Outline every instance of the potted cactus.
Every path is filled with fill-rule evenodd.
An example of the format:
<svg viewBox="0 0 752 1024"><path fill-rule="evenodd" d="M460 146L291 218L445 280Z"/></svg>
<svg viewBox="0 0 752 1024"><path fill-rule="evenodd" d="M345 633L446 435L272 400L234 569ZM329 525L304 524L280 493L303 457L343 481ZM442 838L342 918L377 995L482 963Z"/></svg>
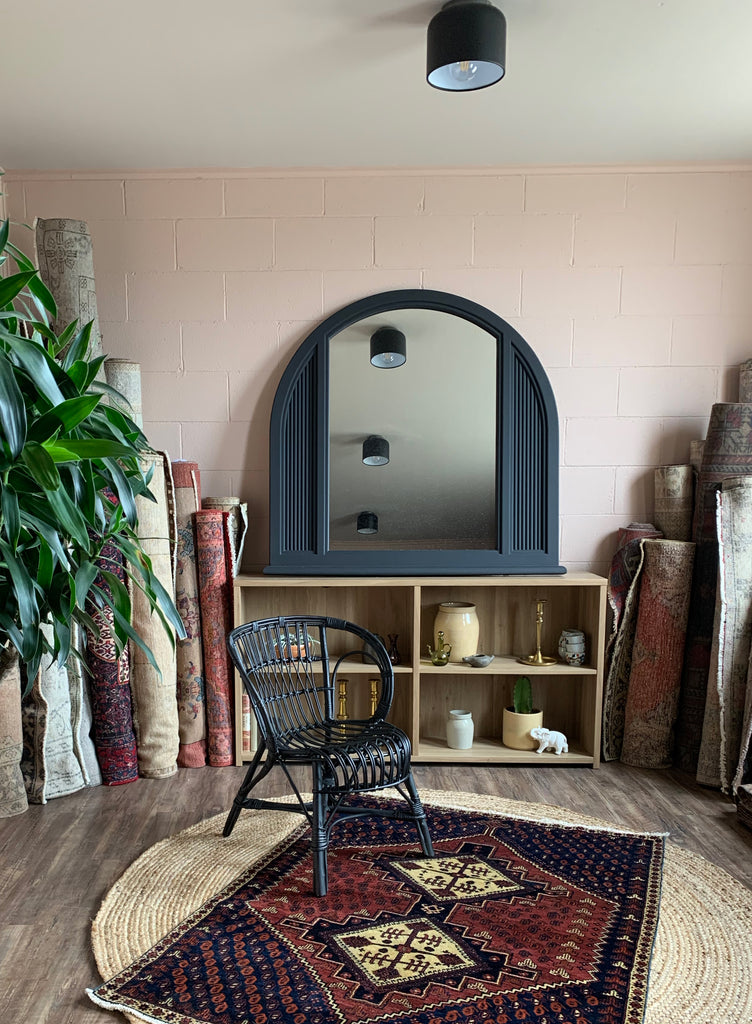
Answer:
<svg viewBox="0 0 752 1024"><path fill-rule="evenodd" d="M513 704L504 708L503 713L503 729L502 740L504 745L513 749L533 751L537 749L537 741L531 737L530 731L542 725L542 711L533 707L532 689L530 679L526 676L521 676L516 678L513 694Z"/></svg>

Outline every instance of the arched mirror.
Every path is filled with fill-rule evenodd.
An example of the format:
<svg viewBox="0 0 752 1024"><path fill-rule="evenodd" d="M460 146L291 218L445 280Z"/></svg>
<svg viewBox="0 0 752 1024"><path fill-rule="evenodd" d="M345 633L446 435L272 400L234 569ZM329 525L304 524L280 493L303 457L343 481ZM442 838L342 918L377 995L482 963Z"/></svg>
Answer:
<svg viewBox="0 0 752 1024"><path fill-rule="evenodd" d="M270 448L270 573L322 575L438 575L564 572L558 564L558 425L554 398L545 372L529 346L513 328L486 308L453 294L424 290L383 292L349 305L328 318L305 339L287 367L278 388L272 412Z"/></svg>

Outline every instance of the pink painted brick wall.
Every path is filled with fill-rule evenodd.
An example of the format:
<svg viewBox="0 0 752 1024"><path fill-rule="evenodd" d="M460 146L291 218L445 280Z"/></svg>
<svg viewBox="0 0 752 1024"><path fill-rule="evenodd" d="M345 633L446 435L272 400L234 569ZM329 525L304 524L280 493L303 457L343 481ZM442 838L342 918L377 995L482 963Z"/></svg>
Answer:
<svg viewBox="0 0 752 1024"><path fill-rule="evenodd" d="M275 389L290 354L317 322L351 300L383 290L423 287L454 292L486 305L521 332L546 367L556 394L561 428L561 560L571 568L606 572L619 526L653 514L653 468L659 464L687 461L689 441L704 436L711 403L737 399L737 364L752 356L752 169L714 169L697 166L675 169L617 169L348 172L272 171L6 174L7 214L29 224L36 217L75 217L88 221L94 241L98 301L105 348L109 354L141 361L147 434L154 444L201 465L204 494L236 493L249 503L251 519L245 569L262 569L268 554L268 420ZM13 237L29 251L31 235L15 228Z"/></svg>

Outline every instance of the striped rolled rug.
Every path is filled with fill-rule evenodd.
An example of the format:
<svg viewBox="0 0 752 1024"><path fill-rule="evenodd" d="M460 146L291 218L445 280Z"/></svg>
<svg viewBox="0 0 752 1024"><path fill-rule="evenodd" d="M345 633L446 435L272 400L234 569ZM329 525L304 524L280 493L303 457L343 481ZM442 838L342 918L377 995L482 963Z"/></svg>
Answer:
<svg viewBox="0 0 752 1024"><path fill-rule="evenodd" d="M219 510L202 509L194 513L197 562L205 677L208 764L218 767L233 765L233 703L234 674L227 646L227 637L232 627L233 609L232 561L227 521L230 513Z"/></svg>
<svg viewBox="0 0 752 1024"><path fill-rule="evenodd" d="M676 734L675 763L680 769L696 773L704 723L714 625L718 570L718 549L716 527L716 493L723 482L731 477L752 474L752 403L715 403L712 408L697 486L693 540L696 544L695 564L687 630L687 637Z"/></svg>
<svg viewBox="0 0 752 1024"><path fill-rule="evenodd" d="M719 561L718 594L716 602L713 642L701 743L697 771L697 782L730 792L740 763L749 745L749 720L745 722L747 707L752 701L752 693L748 676L752 636L752 477L725 479L717 495L717 532Z"/></svg>
<svg viewBox="0 0 752 1024"><path fill-rule="evenodd" d="M674 728L678 704L695 547L693 543L670 540L645 540L642 576L625 710L621 761L638 767L659 768L671 766Z"/></svg>
<svg viewBox="0 0 752 1024"><path fill-rule="evenodd" d="M185 639L177 641L176 657L177 665L177 692L180 746L177 761L180 767L199 767L206 764L206 709L200 612L193 515L201 506L199 466L194 462L178 460L172 462L177 526L177 548L175 585L176 605L186 631Z"/></svg>

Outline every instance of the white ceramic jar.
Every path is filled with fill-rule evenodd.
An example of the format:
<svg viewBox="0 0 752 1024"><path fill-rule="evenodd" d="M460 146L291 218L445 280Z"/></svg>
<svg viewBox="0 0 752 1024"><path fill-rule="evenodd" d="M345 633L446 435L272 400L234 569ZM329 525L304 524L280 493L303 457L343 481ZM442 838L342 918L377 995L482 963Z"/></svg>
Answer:
<svg viewBox="0 0 752 1024"><path fill-rule="evenodd" d="M474 733L474 724L471 711L460 709L450 710L446 727L447 743L450 748L457 749L469 749L472 745Z"/></svg>
<svg viewBox="0 0 752 1024"><path fill-rule="evenodd" d="M452 646L449 661L453 663L462 663L462 658L478 654L479 624L476 605L465 602L442 602L439 607L434 623L434 647L438 647L438 632L443 630L445 642Z"/></svg>

